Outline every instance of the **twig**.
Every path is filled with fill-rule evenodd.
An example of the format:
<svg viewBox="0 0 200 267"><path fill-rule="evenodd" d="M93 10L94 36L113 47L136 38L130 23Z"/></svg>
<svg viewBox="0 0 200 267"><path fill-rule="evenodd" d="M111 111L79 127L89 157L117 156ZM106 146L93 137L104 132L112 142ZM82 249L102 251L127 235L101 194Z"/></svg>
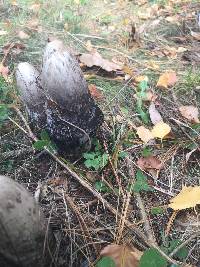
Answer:
<svg viewBox="0 0 200 267"><path fill-rule="evenodd" d="M88 237L90 241L93 245L94 249L96 253L97 254L98 254L97 249L97 248L93 242L91 235L89 231L86 223L81 214L79 209L74 203L70 196L63 192L63 196L68 203L69 203L71 207L74 211L79 221L80 225L82 229L81 229L85 237ZM86 231L86 235L85 233Z"/></svg>
<svg viewBox="0 0 200 267"><path fill-rule="evenodd" d="M172 215L171 215L169 220L167 224L167 227L165 231L165 237L167 237L168 236L172 225L175 219L178 212L176 209L175 211L173 211Z"/></svg>
<svg viewBox="0 0 200 267"><path fill-rule="evenodd" d="M150 225L147 214L146 213L144 205L142 199L140 195L140 193L136 193L134 194L137 200L141 215L142 219L144 222L145 231L147 235L148 240L152 243L157 244L156 240L155 239L154 234ZM129 155L130 156L126 158L128 170L130 176L134 181L134 169L132 163L131 156Z"/></svg>
<svg viewBox="0 0 200 267"><path fill-rule="evenodd" d="M105 149L107 154L108 154L108 159L110 164L113 171L113 173L115 177L119 187L119 192L120 190L119 194L122 193L124 199L125 197L125 195L121 185L121 182L117 173L115 169L109 154L108 148L106 143L104 139L103 144Z"/></svg>
<svg viewBox="0 0 200 267"><path fill-rule="evenodd" d="M179 250L185 246L193 239L199 236L200 235L200 231L198 231L192 235L186 240L183 242L177 247L169 254L170 257L174 256Z"/></svg>
<svg viewBox="0 0 200 267"><path fill-rule="evenodd" d="M105 207L109 210L116 216L117 212L117 210L110 205L91 185L85 180L78 176L76 172L72 171L68 166L53 153L47 148L45 146L44 150L57 162L65 169L67 170L70 175L78 181L81 185L87 189L96 197L100 200L104 207ZM168 260L168 262L178 265L179 264L181 264L181 262L176 261L172 259L161 250L152 240L148 240L142 231L135 227L136 225L132 223L127 220L124 220L124 224L128 227L140 238L149 246L154 248L157 249L160 254ZM10 120L26 134L28 134L28 136L33 138L34 135L30 128L30 133L26 131L18 124L13 120L10 117Z"/></svg>
<svg viewBox="0 0 200 267"><path fill-rule="evenodd" d="M71 34L74 36L78 36L88 38L90 38L102 40L107 40L105 38L97 36L84 34Z"/></svg>

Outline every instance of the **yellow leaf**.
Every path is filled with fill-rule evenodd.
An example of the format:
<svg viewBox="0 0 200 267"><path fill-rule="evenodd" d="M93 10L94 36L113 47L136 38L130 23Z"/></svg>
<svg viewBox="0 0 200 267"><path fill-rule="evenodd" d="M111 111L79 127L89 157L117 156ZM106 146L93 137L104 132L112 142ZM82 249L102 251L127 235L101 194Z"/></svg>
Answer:
<svg viewBox="0 0 200 267"><path fill-rule="evenodd" d="M157 64L153 61L149 61L147 65L148 68L155 70L159 70L159 68L160 68L158 64Z"/></svg>
<svg viewBox="0 0 200 267"><path fill-rule="evenodd" d="M177 81L177 77L175 72L173 71L166 71L166 72L162 74L159 78L159 79L157 83L157 87L158 87L162 89L168 89L168 87L170 87L174 85Z"/></svg>
<svg viewBox="0 0 200 267"><path fill-rule="evenodd" d="M148 82L149 81L148 77L144 75L145 76L141 75L136 77L135 77L134 81L138 83L142 82L143 81L147 81Z"/></svg>
<svg viewBox="0 0 200 267"><path fill-rule="evenodd" d="M141 126L137 128L137 133L140 139L145 143L149 142L151 139L154 139L154 137L149 129L148 129L143 126Z"/></svg>
<svg viewBox="0 0 200 267"><path fill-rule="evenodd" d="M170 200L171 204L169 204L169 207L175 210L181 210L194 207L198 204L200 204L200 186L191 187L193 186L188 187L184 186L179 194Z"/></svg>
<svg viewBox="0 0 200 267"><path fill-rule="evenodd" d="M158 122L153 128L151 132L153 136L153 137L162 139L168 134L171 132L171 127L167 124L162 121L160 122Z"/></svg>

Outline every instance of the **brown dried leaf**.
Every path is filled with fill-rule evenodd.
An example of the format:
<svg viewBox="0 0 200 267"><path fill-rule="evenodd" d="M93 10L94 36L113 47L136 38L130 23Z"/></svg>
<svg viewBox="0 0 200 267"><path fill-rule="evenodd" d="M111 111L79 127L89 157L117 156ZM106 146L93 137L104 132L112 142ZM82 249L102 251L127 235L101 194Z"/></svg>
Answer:
<svg viewBox="0 0 200 267"><path fill-rule="evenodd" d="M89 84L88 86L90 93L91 94L93 98L98 99L102 99L103 97L102 93L100 93L102 92L98 90L95 84Z"/></svg>
<svg viewBox="0 0 200 267"><path fill-rule="evenodd" d="M23 31L19 31L18 33L18 37L23 40L24 39L29 39L30 36L26 33Z"/></svg>
<svg viewBox="0 0 200 267"><path fill-rule="evenodd" d="M36 19L31 19L31 20L27 22L27 27L35 31L38 29L39 23L39 19L35 18Z"/></svg>
<svg viewBox="0 0 200 267"><path fill-rule="evenodd" d="M3 48L3 52L5 56L6 55L10 52L11 49L14 55L15 53L16 55L22 52L22 50L26 49L25 48L25 45L19 42L17 43L10 43L6 44Z"/></svg>
<svg viewBox="0 0 200 267"><path fill-rule="evenodd" d="M181 114L181 115L189 121L193 123L198 123L200 122L198 116L199 118L199 115L198 108L194 106L190 105L188 106L181 106L180 105L179 110Z"/></svg>
<svg viewBox="0 0 200 267"><path fill-rule="evenodd" d="M137 164L142 170L147 171L150 169L154 169L159 170L163 167L162 163L159 159L154 156L149 156L147 157L142 157L138 159Z"/></svg>
<svg viewBox="0 0 200 267"><path fill-rule="evenodd" d="M193 39L197 39L195 40L200 41L200 32L195 32L191 31L191 36L195 38Z"/></svg>
<svg viewBox="0 0 200 267"><path fill-rule="evenodd" d="M154 125L155 125L160 122L163 121L163 120L160 114L156 108L154 103L151 103L149 107L149 113L151 121Z"/></svg>
<svg viewBox="0 0 200 267"><path fill-rule="evenodd" d="M149 142L150 140L154 139L154 137L149 129L148 129L143 126L141 126L137 128L137 133L140 139L145 143Z"/></svg>
<svg viewBox="0 0 200 267"><path fill-rule="evenodd" d="M1 75L6 79L8 75L9 71L9 70L8 66L3 66L2 62L0 65L0 75Z"/></svg>
<svg viewBox="0 0 200 267"><path fill-rule="evenodd" d="M125 267L138 267L139 265L139 261L142 255L142 252L141 252L135 248L130 248L130 247L126 245L122 245L112 244L107 246L101 251L100 255L102 256L106 256L112 258L114 261L116 266L114 267L122 267L122 265Z"/></svg>
<svg viewBox="0 0 200 267"><path fill-rule="evenodd" d="M147 91L145 95L144 101L155 102L155 100L156 100L158 96L151 90L147 90Z"/></svg>
<svg viewBox="0 0 200 267"><path fill-rule="evenodd" d="M98 66L105 70L109 72L114 71L121 70L122 68L122 66L121 66L103 58L102 57L98 52L96 52L89 54L83 53L80 57L80 61L86 65L86 66L90 67L94 66Z"/></svg>
<svg viewBox="0 0 200 267"><path fill-rule="evenodd" d="M175 85L176 81L177 83L177 77L175 72L173 71L166 71L166 72L162 74L159 78L159 79L157 83L157 87L161 88L162 89L167 89L172 86Z"/></svg>

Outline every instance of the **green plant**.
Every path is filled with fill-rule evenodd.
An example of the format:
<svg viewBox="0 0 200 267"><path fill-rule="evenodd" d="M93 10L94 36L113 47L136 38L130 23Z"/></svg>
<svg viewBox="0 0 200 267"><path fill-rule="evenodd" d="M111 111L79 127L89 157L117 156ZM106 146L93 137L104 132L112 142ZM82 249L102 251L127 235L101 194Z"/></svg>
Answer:
<svg viewBox="0 0 200 267"><path fill-rule="evenodd" d="M137 102L136 104L137 108L137 112L138 112L142 121L146 124L150 123L149 122L149 117L147 112L144 107L143 102L143 101L146 97L147 87L148 89L148 84L146 80L144 80L140 82L138 86L137 98Z"/></svg>
<svg viewBox="0 0 200 267"><path fill-rule="evenodd" d="M47 132L48 131L42 130L40 136L41 139L37 141L33 144L33 148L37 150L44 150L42 149L46 148L53 152L57 149L55 144L51 141L49 136Z"/></svg>
<svg viewBox="0 0 200 267"><path fill-rule="evenodd" d="M7 119L8 119L9 114L8 113L8 109L7 105L3 104L0 104L0 125Z"/></svg>
<svg viewBox="0 0 200 267"><path fill-rule="evenodd" d="M95 184L95 188L98 192L107 193L111 191L111 189L102 181L96 181Z"/></svg>
<svg viewBox="0 0 200 267"><path fill-rule="evenodd" d="M139 263L139 267L167 267L167 261L156 249L152 248L150 248L145 251L142 256Z"/></svg>
<svg viewBox="0 0 200 267"><path fill-rule="evenodd" d="M155 207L151 208L151 214L154 215L163 214L164 213L164 209L161 207Z"/></svg>
<svg viewBox="0 0 200 267"><path fill-rule="evenodd" d="M143 148L143 149L141 153L142 158L143 157L147 157L152 155L152 149L147 147Z"/></svg>
<svg viewBox="0 0 200 267"><path fill-rule="evenodd" d="M100 143L98 140L94 140L93 143L95 146L95 151L91 152L84 153L83 156L86 160L85 159L84 163L87 168L91 168L97 171L103 168L107 165L108 161L108 154L104 152Z"/></svg>
<svg viewBox="0 0 200 267"><path fill-rule="evenodd" d="M147 181L147 177L139 168L136 173L135 182L129 186L128 190L130 191L130 190L134 192L147 191L153 191L153 189L148 185Z"/></svg>
<svg viewBox="0 0 200 267"><path fill-rule="evenodd" d="M164 238L163 243L161 246L161 248L165 253L169 255L174 249L176 249L177 246L181 245L182 241L179 239L175 239L169 240L168 236L167 238ZM174 255L178 260L182 260L186 258L189 252L187 248L184 246Z"/></svg>
<svg viewBox="0 0 200 267"><path fill-rule="evenodd" d="M116 266L114 260L113 262L112 258L105 256L106 257L102 257L97 263L95 267L114 267Z"/></svg>

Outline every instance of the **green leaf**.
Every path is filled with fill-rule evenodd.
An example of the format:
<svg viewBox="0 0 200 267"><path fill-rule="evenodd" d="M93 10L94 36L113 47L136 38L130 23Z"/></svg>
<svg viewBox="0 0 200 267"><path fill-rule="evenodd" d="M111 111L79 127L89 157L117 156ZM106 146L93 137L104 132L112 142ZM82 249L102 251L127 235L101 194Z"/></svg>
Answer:
<svg viewBox="0 0 200 267"><path fill-rule="evenodd" d="M184 247L180 249L175 255L179 260L183 260L188 256L189 250L185 247Z"/></svg>
<svg viewBox="0 0 200 267"><path fill-rule="evenodd" d="M163 214L164 213L164 209L160 207L153 207L151 210L151 214L154 215Z"/></svg>
<svg viewBox="0 0 200 267"><path fill-rule="evenodd" d="M147 157L152 155L152 152L150 148L146 147L142 150L141 156L142 154L142 157Z"/></svg>
<svg viewBox="0 0 200 267"><path fill-rule="evenodd" d="M40 136L42 140L46 140L50 141L50 138L48 132L46 130L42 130L40 134Z"/></svg>
<svg viewBox="0 0 200 267"><path fill-rule="evenodd" d="M44 147L49 145L49 141L47 140L40 140L36 141L33 145L33 148L37 149L35 150L40 150L44 149Z"/></svg>
<svg viewBox="0 0 200 267"><path fill-rule="evenodd" d="M95 267L116 267L115 263L112 258L105 256L106 257L102 257L97 263Z"/></svg>
<svg viewBox="0 0 200 267"><path fill-rule="evenodd" d="M83 156L85 159L94 159L96 154L97 153L92 152L90 153L84 153Z"/></svg>
<svg viewBox="0 0 200 267"><path fill-rule="evenodd" d="M139 192L143 190L144 191L153 191L153 189L148 185L147 180L147 176L143 174L144 173L140 170L137 170L136 175L136 179L135 183L130 186L129 190L136 192Z"/></svg>
<svg viewBox="0 0 200 267"><path fill-rule="evenodd" d="M156 249L152 248L149 248L151 249L146 250L143 254L139 262L139 267L167 267L167 263L168 264L166 259L162 257L162 256Z"/></svg>
<svg viewBox="0 0 200 267"><path fill-rule="evenodd" d="M8 119L8 109L6 105L0 105L0 122L2 122L7 119Z"/></svg>
<svg viewBox="0 0 200 267"><path fill-rule="evenodd" d="M125 151L120 151L118 157L122 159L123 159L128 156L128 153Z"/></svg>
<svg viewBox="0 0 200 267"><path fill-rule="evenodd" d="M99 192L103 192L104 193L109 192L112 190L102 181L96 181L95 184L95 189Z"/></svg>
<svg viewBox="0 0 200 267"><path fill-rule="evenodd" d="M185 246L181 248L175 255L179 260L182 260L186 258L189 252L187 248ZM178 239L174 239L170 241L169 242L169 253L170 253L178 246L183 242Z"/></svg>
<svg viewBox="0 0 200 267"><path fill-rule="evenodd" d="M200 130L200 123L195 123L197 124L193 124L191 127L191 128L196 130Z"/></svg>
<svg viewBox="0 0 200 267"><path fill-rule="evenodd" d="M148 82L145 80L144 80L140 82L138 86L142 93L146 91L148 87Z"/></svg>
<svg viewBox="0 0 200 267"><path fill-rule="evenodd" d="M137 102L137 111L139 114L142 120L145 124L148 124L149 122L149 116L143 109L139 102Z"/></svg>
<svg viewBox="0 0 200 267"><path fill-rule="evenodd" d="M107 165L108 161L108 154L104 153L103 155L98 157L100 162L101 162L100 166L101 164L101 168L103 168Z"/></svg>

